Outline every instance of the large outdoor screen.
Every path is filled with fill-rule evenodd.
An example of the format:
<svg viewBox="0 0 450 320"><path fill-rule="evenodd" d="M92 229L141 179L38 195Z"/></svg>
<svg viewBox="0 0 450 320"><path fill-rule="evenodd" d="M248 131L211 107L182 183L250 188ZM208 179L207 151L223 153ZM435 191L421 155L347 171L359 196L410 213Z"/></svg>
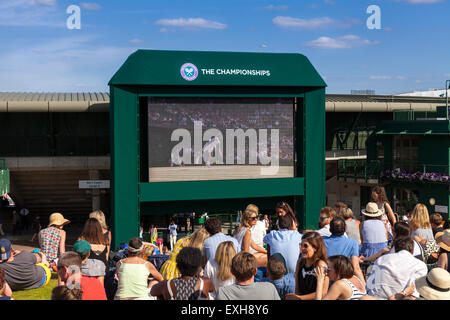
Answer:
<svg viewBox="0 0 450 320"><path fill-rule="evenodd" d="M148 98L148 140L149 182L244 179L294 177L294 98L155 98Z"/></svg>

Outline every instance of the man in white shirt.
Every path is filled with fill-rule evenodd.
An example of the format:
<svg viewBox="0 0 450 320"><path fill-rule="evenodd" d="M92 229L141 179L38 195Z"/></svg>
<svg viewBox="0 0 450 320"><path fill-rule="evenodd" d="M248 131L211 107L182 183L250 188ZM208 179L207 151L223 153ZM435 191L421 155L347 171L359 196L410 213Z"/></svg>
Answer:
<svg viewBox="0 0 450 320"><path fill-rule="evenodd" d="M386 254L377 259L374 264L371 272L367 279L366 289L368 294L379 299L387 299L397 293L401 292L417 279L427 275L428 270L426 264L413 256L414 244L412 239L408 237L396 238L394 242L395 253ZM412 296L419 297L419 293L415 290Z"/></svg>
<svg viewBox="0 0 450 320"><path fill-rule="evenodd" d="M330 207L323 207L320 212L319 223L319 227L320 229L316 231L323 237L327 237L331 236L330 227L331 220L335 217L336 213L334 209Z"/></svg>

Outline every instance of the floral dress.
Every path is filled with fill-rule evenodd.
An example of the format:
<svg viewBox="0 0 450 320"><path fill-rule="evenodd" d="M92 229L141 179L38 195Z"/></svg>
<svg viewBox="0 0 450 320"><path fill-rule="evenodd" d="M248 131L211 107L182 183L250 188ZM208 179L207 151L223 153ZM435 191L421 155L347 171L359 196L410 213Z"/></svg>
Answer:
<svg viewBox="0 0 450 320"><path fill-rule="evenodd" d="M179 240L178 240L175 245L173 250L170 254L170 256L168 260L162 265L160 272L164 279L165 280L169 280L181 277L181 274L178 269L176 263L176 258L178 254L183 248L188 246L190 239L188 238L183 238Z"/></svg>
<svg viewBox="0 0 450 320"><path fill-rule="evenodd" d="M60 239L61 241L60 229L55 227L48 227L48 228L41 230L39 235L41 240L41 250L51 264L54 260L58 258Z"/></svg>

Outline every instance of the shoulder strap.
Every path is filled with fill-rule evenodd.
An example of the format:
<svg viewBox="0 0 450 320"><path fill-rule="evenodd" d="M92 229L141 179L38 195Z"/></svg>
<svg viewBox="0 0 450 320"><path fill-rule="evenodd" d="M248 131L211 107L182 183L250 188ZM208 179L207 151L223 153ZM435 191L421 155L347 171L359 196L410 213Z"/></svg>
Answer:
<svg viewBox="0 0 450 320"><path fill-rule="evenodd" d="M173 294L171 286L171 280L172 279L168 280L167 284L167 288L170 296L170 300L174 300L173 298Z"/></svg>
<svg viewBox="0 0 450 320"><path fill-rule="evenodd" d="M200 300L202 296L204 283L202 278L199 278L200 282L200 286L199 293L197 300Z"/></svg>

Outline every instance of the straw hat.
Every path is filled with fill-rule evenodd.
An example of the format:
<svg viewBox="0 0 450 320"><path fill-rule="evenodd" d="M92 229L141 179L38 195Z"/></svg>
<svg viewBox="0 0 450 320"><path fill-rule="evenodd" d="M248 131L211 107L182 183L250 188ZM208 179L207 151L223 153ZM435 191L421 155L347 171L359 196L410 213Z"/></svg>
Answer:
<svg viewBox="0 0 450 320"><path fill-rule="evenodd" d="M427 274L429 275L416 279L415 285L419 294L427 300L450 300L450 273L442 268L434 268Z"/></svg>
<svg viewBox="0 0 450 320"><path fill-rule="evenodd" d="M436 242L440 247L447 251L450 251L450 229L447 229L442 232L438 232L435 236Z"/></svg>
<svg viewBox="0 0 450 320"><path fill-rule="evenodd" d="M382 215L382 211L380 210L379 209L377 204L373 202L369 202L366 206L366 209L361 210L362 214L363 214L370 217L377 217Z"/></svg>
<svg viewBox="0 0 450 320"><path fill-rule="evenodd" d="M70 221L64 218L62 214L57 212L51 214L49 219L50 221L48 227L49 225L49 227L53 225L57 226L61 226L70 223Z"/></svg>

